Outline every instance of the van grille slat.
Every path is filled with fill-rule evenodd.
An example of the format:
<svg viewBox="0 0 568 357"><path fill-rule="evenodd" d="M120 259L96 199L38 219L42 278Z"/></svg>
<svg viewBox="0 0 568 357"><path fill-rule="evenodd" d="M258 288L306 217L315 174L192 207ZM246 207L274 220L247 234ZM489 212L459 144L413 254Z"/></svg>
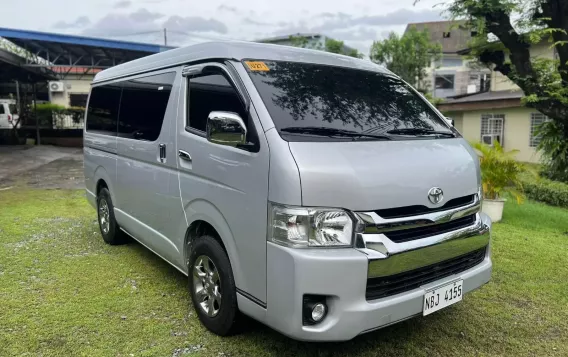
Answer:
<svg viewBox="0 0 568 357"><path fill-rule="evenodd" d="M428 213L438 212L460 207L465 206L474 202L475 198L475 194L471 195L455 198L445 203L444 205L437 208L429 208L425 206L419 205L401 207L376 210L375 213L381 217L385 219L399 218L413 216Z"/></svg>
<svg viewBox="0 0 568 357"><path fill-rule="evenodd" d="M385 236L394 242L400 243L432 236L449 232L470 226L475 223L476 215L474 214L469 216L453 220L445 223L429 225L420 227L407 229L385 232Z"/></svg>
<svg viewBox="0 0 568 357"><path fill-rule="evenodd" d="M467 270L479 264L484 260L486 252L486 247L464 255L414 270L389 276L369 278L367 281L366 296L367 300L377 299L390 296L414 289L426 284Z"/></svg>

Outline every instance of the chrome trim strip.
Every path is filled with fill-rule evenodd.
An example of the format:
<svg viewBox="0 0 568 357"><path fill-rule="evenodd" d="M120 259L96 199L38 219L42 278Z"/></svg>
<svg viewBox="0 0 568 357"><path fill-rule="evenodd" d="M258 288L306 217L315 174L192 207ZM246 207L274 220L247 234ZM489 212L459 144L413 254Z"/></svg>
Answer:
<svg viewBox="0 0 568 357"><path fill-rule="evenodd" d="M386 276L396 274L443 261L487 246L490 241L490 231L491 223L487 216L478 213L474 224L470 226L447 233L401 243L396 243L387 238L384 234L358 234L358 241L363 242L364 246L358 249L368 255L369 262L368 277Z"/></svg>
<svg viewBox="0 0 568 357"><path fill-rule="evenodd" d="M478 194L475 194L473 202L467 205L447 210L406 217L386 219L381 217L376 212L354 212L365 226L365 233L379 233L397 230L407 229L428 226L430 225L444 223L470 215L477 213L481 207L481 203Z"/></svg>

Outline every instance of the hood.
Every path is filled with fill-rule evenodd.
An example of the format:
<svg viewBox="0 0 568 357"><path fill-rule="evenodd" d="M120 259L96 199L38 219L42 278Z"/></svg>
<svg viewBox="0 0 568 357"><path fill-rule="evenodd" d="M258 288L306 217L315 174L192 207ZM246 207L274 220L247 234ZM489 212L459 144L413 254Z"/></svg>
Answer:
<svg viewBox="0 0 568 357"><path fill-rule="evenodd" d="M299 169L302 192L302 206L338 207L356 211L365 211L414 205L422 205L433 208L440 205L433 205L428 199L428 192L433 187L442 188L444 197L442 204L451 199L477 193L480 182L480 176L476 154L464 139L439 139L433 140L380 141L329 142L289 142L290 149Z"/></svg>

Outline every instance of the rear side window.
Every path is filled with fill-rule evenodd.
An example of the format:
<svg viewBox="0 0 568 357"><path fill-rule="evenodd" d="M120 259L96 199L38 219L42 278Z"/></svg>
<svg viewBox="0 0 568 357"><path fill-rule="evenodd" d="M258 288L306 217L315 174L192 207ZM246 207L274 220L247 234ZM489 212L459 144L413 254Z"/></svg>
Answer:
<svg viewBox="0 0 568 357"><path fill-rule="evenodd" d="M5 114L5 111L4 104L0 104L0 114Z"/></svg>
<svg viewBox="0 0 568 357"><path fill-rule="evenodd" d="M86 130L95 133L116 136L118 114L121 92L120 86L116 84L112 84L110 85L105 85L92 88L91 94L88 106L86 122Z"/></svg>
<svg viewBox="0 0 568 357"><path fill-rule="evenodd" d="M164 118L176 73L174 72L170 72L161 74L129 80L121 83L122 87L122 97L121 101L118 128L118 136L138 140L153 141L157 140L160 134Z"/></svg>

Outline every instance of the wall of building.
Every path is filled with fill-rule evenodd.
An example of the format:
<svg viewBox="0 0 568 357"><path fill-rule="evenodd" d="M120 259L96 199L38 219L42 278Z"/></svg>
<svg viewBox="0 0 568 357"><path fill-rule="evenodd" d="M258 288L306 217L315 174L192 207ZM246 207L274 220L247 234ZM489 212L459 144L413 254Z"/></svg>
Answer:
<svg viewBox="0 0 568 357"><path fill-rule="evenodd" d="M468 85L473 84L476 86L476 91L481 91L480 80L481 76L474 80L470 79L472 75L480 75L485 73L489 74L491 72L487 69L482 69L470 67L470 61L456 54L444 54L442 60L436 63L433 63L430 67L426 69L427 75L427 86L431 92L433 92L435 97L444 98L457 95L466 94L467 92ZM435 77L439 75L454 75L454 87L451 89L435 89Z"/></svg>
<svg viewBox="0 0 568 357"><path fill-rule="evenodd" d="M88 94L90 90L90 85L93 79L93 76L85 76L82 78L68 78L62 81L64 84L65 91L61 92L50 92L50 102L67 107L71 106L70 105L70 94Z"/></svg>
<svg viewBox="0 0 568 357"><path fill-rule="evenodd" d="M515 150L520 150L516 157L519 161L526 162L539 162L540 156L536 149L530 146L531 114L536 111L528 108L520 107L518 108L512 108L492 110L484 110L459 113L449 113L448 116L454 118L455 122L455 126L465 139L471 142L477 142L481 140L481 116L484 114L505 114L503 135L504 141L503 145L506 151Z"/></svg>
<svg viewBox="0 0 568 357"><path fill-rule="evenodd" d="M492 71L492 76L491 91L516 91L521 89L501 73L497 71ZM533 45L530 50L531 56L533 58L537 58L554 59L554 49L550 47L552 45L548 42L544 42L539 44ZM505 60L509 60L508 55Z"/></svg>

